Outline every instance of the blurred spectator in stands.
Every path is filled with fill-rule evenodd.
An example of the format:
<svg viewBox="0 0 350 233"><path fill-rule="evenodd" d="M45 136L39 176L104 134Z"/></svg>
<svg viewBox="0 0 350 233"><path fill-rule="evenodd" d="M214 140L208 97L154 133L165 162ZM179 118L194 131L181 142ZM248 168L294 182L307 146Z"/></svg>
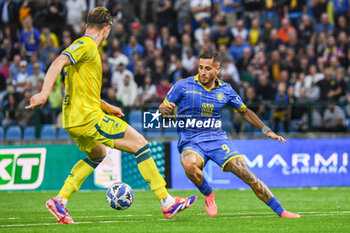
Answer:
<svg viewBox="0 0 350 233"><path fill-rule="evenodd" d="M269 65L269 79L273 82L279 82L281 77L280 78L280 73L283 68L281 61L282 61L279 52L276 50L271 53L271 62Z"/></svg>
<svg viewBox="0 0 350 233"><path fill-rule="evenodd" d="M340 16L339 18L338 16L337 23L337 27L336 27L334 35L338 35L342 32L346 33L346 35L349 35L350 29L348 21L347 23L347 18L344 16Z"/></svg>
<svg viewBox="0 0 350 233"><path fill-rule="evenodd" d="M175 36L171 36L169 39L169 43L164 47L163 46L163 51L164 57L166 61L169 61L171 55L175 55L178 58L182 57L181 56L181 47L178 42L176 37Z"/></svg>
<svg viewBox="0 0 350 233"><path fill-rule="evenodd" d="M87 14L87 5L85 0L66 0L67 16L67 23L73 30L76 35L80 35L82 31L81 30L81 25L85 23L86 18Z"/></svg>
<svg viewBox="0 0 350 233"><path fill-rule="evenodd" d="M320 90L320 101L325 101L329 100L328 93L331 91L332 87L331 82L332 84L331 71L329 67L327 67L324 71L324 78L318 81L317 84L319 86Z"/></svg>
<svg viewBox="0 0 350 233"><path fill-rule="evenodd" d="M15 55L13 59L13 63L10 66L10 71L9 82L12 82L13 78L20 72L20 68L21 56L17 54L18 55Z"/></svg>
<svg viewBox="0 0 350 233"><path fill-rule="evenodd" d="M232 28L236 27L237 21L239 19L239 15L237 15L242 13L241 0L219 0L220 6L219 12L224 15L227 21L229 27Z"/></svg>
<svg viewBox="0 0 350 233"><path fill-rule="evenodd" d="M46 17L46 22L50 27L52 32L59 36L62 32L64 27L66 24L67 8L65 4L65 1L61 0L52 0L47 9L48 9L48 14Z"/></svg>
<svg viewBox="0 0 350 233"><path fill-rule="evenodd" d="M321 17L322 13L327 12L327 10L328 0L310 0L310 5L313 11L314 18L315 18L317 22L319 22L321 21Z"/></svg>
<svg viewBox="0 0 350 233"><path fill-rule="evenodd" d="M189 77L191 75L185 70L182 65L182 61L178 59L176 63L176 68L175 70L170 76L171 83L174 84L181 79Z"/></svg>
<svg viewBox="0 0 350 233"><path fill-rule="evenodd" d="M262 101L257 98L255 91L253 87L248 87L245 91L245 96L244 103L249 106L250 109L259 116L260 119L265 119L265 107L262 103Z"/></svg>
<svg viewBox="0 0 350 233"><path fill-rule="evenodd" d="M24 98L18 103L17 110L17 116L18 122L17 124L23 128L29 125L34 125L34 110L27 111L25 108L26 105L27 107L30 103L30 99L32 95L31 91L28 90L24 92Z"/></svg>
<svg viewBox="0 0 350 233"><path fill-rule="evenodd" d="M247 40L248 36L248 31L244 26L244 21L242 20L238 20L237 22L237 26L232 28L231 31L232 29L232 33L234 37L234 38L239 37L244 38L242 39Z"/></svg>
<svg viewBox="0 0 350 233"><path fill-rule="evenodd" d="M62 105L63 95L61 87L61 76L53 85L52 89L49 96L48 101L51 114L51 118L53 119L53 122L57 121L55 120L58 114L58 113L62 111Z"/></svg>
<svg viewBox="0 0 350 233"><path fill-rule="evenodd" d="M9 79L10 71L10 66L8 58L5 56L6 57L2 57L0 68L0 74L2 74L7 81Z"/></svg>
<svg viewBox="0 0 350 233"><path fill-rule="evenodd" d="M0 106L2 109L2 101L3 99L7 93L7 84L6 80L7 81L5 77L1 72L0 75ZM0 116L0 122L1 121L1 117ZM1 113L2 114L0 111L0 115L1 116Z"/></svg>
<svg viewBox="0 0 350 233"><path fill-rule="evenodd" d="M163 78L160 83L156 88L156 97L157 103L162 103L164 99L165 99L167 94L170 90L172 86L167 78Z"/></svg>
<svg viewBox="0 0 350 233"><path fill-rule="evenodd" d="M346 33L342 31L338 35L337 33L338 37L337 50L336 55L342 67L347 68L349 64L348 57L350 58L348 42Z"/></svg>
<svg viewBox="0 0 350 233"><path fill-rule="evenodd" d="M158 85L163 77L166 77L166 72L164 60L161 58L156 58L155 61L155 69L153 70L152 71L151 75L153 84Z"/></svg>
<svg viewBox="0 0 350 233"><path fill-rule="evenodd" d="M329 35L334 33L335 29L334 25L329 22L329 18L327 14L328 13L322 13L321 18L321 22L316 24L315 28L315 32L318 33L322 32L327 34Z"/></svg>
<svg viewBox="0 0 350 233"><path fill-rule="evenodd" d="M30 76L31 75L34 73L34 69L33 67L35 63L39 63L41 71L45 72L45 67L44 63L39 60L38 59L38 55L35 54L30 57L30 63L28 63L27 72Z"/></svg>
<svg viewBox="0 0 350 233"><path fill-rule="evenodd" d="M156 47L157 49L161 49L163 48L167 45L168 45L170 37L171 34L175 34L174 33L170 33L170 31L168 27L164 26L162 27L161 27L160 31L160 35L157 40L156 43Z"/></svg>
<svg viewBox="0 0 350 233"><path fill-rule="evenodd" d="M113 53L111 57L108 57L108 62L112 71L115 71L120 63L123 63L125 66L129 64L129 58L118 49L116 49Z"/></svg>
<svg viewBox="0 0 350 233"><path fill-rule="evenodd" d="M4 29L9 26L10 30L11 31L13 36L15 36L19 27L19 16L18 18L19 12L19 3L18 1L8 0L3 0L0 4L0 26L3 33L4 33Z"/></svg>
<svg viewBox="0 0 350 233"><path fill-rule="evenodd" d="M19 37L19 42L20 42L22 46L22 50L24 51L25 57L26 60L29 61L31 56L36 53L38 52L41 41L40 36L40 32L37 28L33 27L33 23L32 18L31 16L27 16L24 20L22 25L23 27Z"/></svg>
<svg viewBox="0 0 350 233"><path fill-rule="evenodd" d="M233 35L230 29L227 25L226 20L224 20L220 25L218 29L212 32L212 42L215 44L216 48L223 44L227 46L229 46L233 43L232 42L234 39Z"/></svg>
<svg viewBox="0 0 350 233"><path fill-rule="evenodd" d="M54 46L53 43L52 39L49 37L47 38L46 38L44 46L40 49L39 55L39 59L44 66L44 70L47 70L49 66L51 63L49 57L51 53L58 54L59 54L59 49Z"/></svg>
<svg viewBox="0 0 350 233"><path fill-rule="evenodd" d="M272 120L274 127L274 132L279 132L279 122L283 122L285 132L289 132L288 126L289 128L288 111L288 106L287 108L288 100L288 96L286 90L287 87L285 82L280 82L277 87L277 92L274 99L274 103L276 107L273 114Z"/></svg>
<svg viewBox="0 0 350 233"><path fill-rule="evenodd" d="M279 38L277 29L272 29L270 33L270 37L266 45L266 51L267 53L271 53L273 51L278 50L279 46L283 43Z"/></svg>
<svg viewBox="0 0 350 233"><path fill-rule="evenodd" d="M256 92L258 99L265 101L269 101L273 100L275 96L275 92L271 84L266 75L267 74L261 74L259 77L258 82L255 89L256 89Z"/></svg>
<svg viewBox="0 0 350 233"><path fill-rule="evenodd" d="M41 65L37 62L33 64L33 73L29 78L28 85L29 85L26 89L30 90L34 90L35 86L36 87L39 80L44 81L45 77L45 74L41 71L40 66Z"/></svg>
<svg viewBox="0 0 350 233"><path fill-rule="evenodd" d="M191 2L191 1L192 0L176 0L174 5L174 9L177 13L177 21L176 19L177 25L177 32L180 34L184 33L183 32L183 26L186 24L191 24L192 22Z"/></svg>
<svg viewBox="0 0 350 233"><path fill-rule="evenodd" d="M0 53L0 57L5 57L10 58L12 54L10 53L12 53L12 49L11 40L8 38L3 38L2 42L1 40Z"/></svg>
<svg viewBox="0 0 350 233"><path fill-rule="evenodd" d="M283 18L281 23L282 25L280 29L278 31L278 37L282 42L287 43L289 42L289 38L290 32L296 31L294 30L296 29L292 26L291 26L289 21L288 18Z"/></svg>
<svg viewBox="0 0 350 233"><path fill-rule="evenodd" d="M327 46L327 41L326 34L323 32L319 33L318 34L315 45L315 50L316 56L320 57L321 56L323 55L325 50Z"/></svg>
<svg viewBox="0 0 350 233"><path fill-rule="evenodd" d="M349 10L349 6L350 2L347 0L334 0L332 1L333 5L334 20L337 21L338 18L342 16L348 16Z"/></svg>
<svg viewBox="0 0 350 233"><path fill-rule="evenodd" d="M324 73L326 68L326 64L325 59L324 59L321 57L317 57L317 62L316 64L318 72L323 73Z"/></svg>
<svg viewBox="0 0 350 233"><path fill-rule="evenodd" d="M259 41L261 41L265 43L266 45L268 41L269 41L271 32L273 28L273 24L271 20L269 19L264 22L264 27L259 36Z"/></svg>
<svg viewBox="0 0 350 233"><path fill-rule="evenodd" d="M248 40L250 44L250 45L255 46L258 42L260 35L260 28L259 21L258 19L254 19L251 21L251 25L250 30L248 36Z"/></svg>
<svg viewBox="0 0 350 233"><path fill-rule="evenodd" d="M207 19L202 19L200 22L200 27L198 27L194 32L194 36L197 43L198 41L199 46L203 46L204 45L204 41L203 39L204 35L210 35L211 33L211 29L210 27Z"/></svg>
<svg viewBox="0 0 350 233"><path fill-rule="evenodd" d="M28 64L25 60L22 60L20 63L20 72L16 75L12 81L12 85L16 88L16 92L23 93L28 85L29 81L29 76L27 72L27 68Z"/></svg>
<svg viewBox="0 0 350 233"><path fill-rule="evenodd" d="M304 55L305 53L305 49L304 51L305 46L306 45L302 44L298 41L297 32L295 31L290 31L289 34L289 39L288 43L286 43L287 48L293 50L294 55L296 52L299 55ZM288 50L287 51L288 53Z"/></svg>
<svg viewBox="0 0 350 233"><path fill-rule="evenodd" d="M108 62L102 62L102 81L101 94L104 98L107 94L107 90L112 87L111 81L112 79L112 74L111 69Z"/></svg>
<svg viewBox="0 0 350 233"><path fill-rule="evenodd" d="M230 79L238 85L240 84L240 76L238 71L236 67L232 61L232 60L224 56L221 68L221 73L222 75L226 73Z"/></svg>
<svg viewBox="0 0 350 233"><path fill-rule="evenodd" d="M192 49L190 50L194 51L194 49L191 37L188 33L182 35L181 46L182 46L181 49L181 56L182 56L186 55L186 51L189 49Z"/></svg>
<svg viewBox="0 0 350 233"><path fill-rule="evenodd" d="M128 75L125 75L121 84L122 85L117 86L117 89L116 98L121 100L123 106L133 106L135 105L138 93L137 86L136 82L135 82L133 77Z"/></svg>
<svg viewBox="0 0 350 233"><path fill-rule="evenodd" d="M327 44L324 51L323 56L323 58L327 61L325 62L329 64L332 57L336 57L337 56L338 48L337 49L335 38L332 36L328 36L327 43Z"/></svg>
<svg viewBox="0 0 350 233"><path fill-rule="evenodd" d="M314 41L310 41L315 39L316 38L312 38L314 34L314 25L313 25L311 17L308 15L304 14L302 17L302 20L300 24L296 27L298 30L298 41L304 45L308 44Z"/></svg>
<svg viewBox="0 0 350 233"><path fill-rule="evenodd" d="M345 100L345 96L347 88L347 85L345 81L344 80L345 72L343 68L337 68L336 71L335 80L332 80L330 84L331 89L328 93L328 98L329 100L340 101Z"/></svg>
<svg viewBox="0 0 350 233"><path fill-rule="evenodd" d="M317 57L316 57L314 49L312 45L310 44L308 45L307 45L305 49L306 49L306 53L307 61L308 61L307 63L311 65L312 64L316 65L317 63ZM320 70L318 71L322 73L323 69ZM300 56L303 57L303 55Z"/></svg>
<svg viewBox="0 0 350 233"><path fill-rule="evenodd" d="M318 110L314 107L311 107L311 131L317 131L321 130L322 124L322 117ZM296 124L296 129L302 132L306 132L309 131L309 126L308 113L304 111L300 119L300 122L297 126Z"/></svg>
<svg viewBox="0 0 350 233"><path fill-rule="evenodd" d="M144 51L144 47L139 43L138 42L136 36L132 35L129 37L129 41L128 44L124 44L122 47L122 53L125 54L130 60L132 57L133 53L137 53L141 56L143 56Z"/></svg>
<svg viewBox="0 0 350 233"><path fill-rule="evenodd" d="M246 28L248 28L250 24L251 26L251 22L254 18L255 19L261 20L260 19L264 6L264 1L262 0L242 0L242 5L244 9L243 15L244 17Z"/></svg>
<svg viewBox="0 0 350 233"><path fill-rule="evenodd" d="M247 43L245 42L243 38L239 37L237 37L235 38L235 42L230 48L230 55L234 58L236 62L239 62L243 57L243 52L245 48L247 48L251 49L251 46Z"/></svg>
<svg viewBox="0 0 350 233"><path fill-rule="evenodd" d="M182 66L188 73L192 73L195 68L196 60L196 56L193 55L193 53L192 49L187 49L185 55L182 56Z"/></svg>
<svg viewBox="0 0 350 233"><path fill-rule="evenodd" d="M136 62L134 71L134 75L135 83L136 81L138 87L143 85L144 79L146 72L145 65L143 60L140 60Z"/></svg>
<svg viewBox="0 0 350 233"><path fill-rule="evenodd" d="M320 88L317 84L320 80L324 79L324 75L322 73L318 73L315 65L311 65L309 69L309 74L305 77L305 81L304 86L306 90L306 94L309 100L311 101L315 101L319 100L320 96Z"/></svg>
<svg viewBox="0 0 350 233"><path fill-rule="evenodd" d="M284 2L282 1L265 0L264 3L264 12L262 16L261 21L264 25L266 21L271 21L273 26L277 28L279 28L280 24L280 19L279 15L282 10L282 9Z"/></svg>
<svg viewBox="0 0 350 233"><path fill-rule="evenodd" d="M209 0L191 0L191 11L193 15L193 17L194 23L193 21L194 29L195 29L200 26L199 25L200 21L204 18L210 19L211 17L211 12L212 2Z"/></svg>
<svg viewBox="0 0 350 233"><path fill-rule="evenodd" d="M107 93L106 97L103 98L103 100L104 100L108 103L118 107L123 108L123 105L119 98L118 100L116 97L116 89L112 87L111 87L107 89Z"/></svg>
<svg viewBox="0 0 350 233"><path fill-rule="evenodd" d="M304 88L305 90L305 74L304 72L300 72L297 77L297 80L294 86L294 95L297 99L298 98L300 97L301 89Z"/></svg>
<svg viewBox="0 0 350 233"><path fill-rule="evenodd" d="M6 128L11 125L16 125L18 121L17 116L17 101L14 94L13 95L12 93L8 95L6 101L5 100L2 107L1 105L1 110L4 117L2 124L3 127Z"/></svg>
<svg viewBox="0 0 350 233"><path fill-rule="evenodd" d="M138 96L136 105L141 106L142 106L153 103L155 99L157 94L157 90L156 85L152 84L152 79L150 75L148 74L146 74L143 86L139 87L138 90Z"/></svg>
<svg viewBox="0 0 350 233"><path fill-rule="evenodd" d="M291 23L291 25L295 28L297 28L300 21L302 15L305 10L304 8L306 8L306 0L286 0L285 2L284 11L284 15L288 17L290 19Z"/></svg>
<svg viewBox="0 0 350 233"><path fill-rule="evenodd" d="M175 1L176 0L158 0L158 4L156 9L157 17L157 24L159 28L164 27L169 28L172 32L172 34L176 33L176 27L175 29L176 22L175 24L176 16L176 15L173 9Z"/></svg>
<svg viewBox="0 0 350 233"><path fill-rule="evenodd" d="M41 29L41 46L45 46L46 44L46 39L49 38L50 38L52 42L52 46L58 49L59 47L59 41L57 35L55 33L51 32L50 27L48 25L44 25Z"/></svg>
<svg viewBox="0 0 350 233"><path fill-rule="evenodd" d="M19 11L19 22L22 24L25 18L29 16L32 16L35 11L35 7L36 3L28 0L23 0L21 3L21 5Z"/></svg>
<svg viewBox="0 0 350 233"><path fill-rule="evenodd" d="M340 107L334 104L329 104L327 108L324 113L323 118L322 130L324 131L331 132L346 132L347 130L347 124L344 110Z"/></svg>
<svg viewBox="0 0 350 233"><path fill-rule="evenodd" d="M125 28L123 24L124 23L118 22L113 25L113 26L109 35L107 39L108 39L108 43L111 44L113 39L117 39L121 45L127 43L128 36L128 32L126 32ZM136 22L135 22L131 23L131 29L134 25L134 24L138 26L138 23Z"/></svg>
<svg viewBox="0 0 350 233"><path fill-rule="evenodd" d="M134 80L134 78L132 72L126 69L126 64L122 63L119 63L116 70L112 71L112 87L116 88L118 93L119 88L124 82L125 76L129 76L129 80ZM129 81L128 82L129 84Z"/></svg>

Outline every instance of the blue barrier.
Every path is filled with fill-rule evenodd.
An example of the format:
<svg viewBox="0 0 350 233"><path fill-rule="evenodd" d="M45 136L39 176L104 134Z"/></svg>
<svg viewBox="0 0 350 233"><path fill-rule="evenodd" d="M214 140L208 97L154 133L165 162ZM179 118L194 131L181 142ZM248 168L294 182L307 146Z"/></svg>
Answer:
<svg viewBox="0 0 350 233"><path fill-rule="evenodd" d="M350 186L349 160L350 146L350 139L346 138L333 138L331 139L290 139L284 144L269 139L237 140L232 140L238 149L246 158L247 166L263 181L270 187L301 187L324 186ZM213 188L224 189L228 189L247 188L248 186L232 174L223 172L221 168L211 161L209 161L204 170L204 175L208 182ZM180 161L179 153L177 149L177 142L171 142L171 166L172 188L177 189L192 189L196 187L188 180L182 167Z"/></svg>

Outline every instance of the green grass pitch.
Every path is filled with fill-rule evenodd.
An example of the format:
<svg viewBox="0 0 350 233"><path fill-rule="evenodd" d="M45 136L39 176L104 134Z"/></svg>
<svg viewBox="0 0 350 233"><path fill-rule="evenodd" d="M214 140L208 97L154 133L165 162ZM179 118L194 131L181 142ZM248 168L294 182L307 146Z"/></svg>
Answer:
<svg viewBox="0 0 350 233"><path fill-rule="evenodd" d="M257 199L251 190L215 190L218 209L218 215L213 218L207 215L204 208L204 198L197 190L177 191L170 191L172 195L185 196L197 194L198 198L191 208L169 220L163 218L159 203L150 191L135 191L135 201L129 209L121 211L116 211L109 207L105 199L105 192L98 191L82 192L73 195L68 205L69 212L77 224L73 225L59 225L50 213L46 211L44 204L46 200L52 197L57 192L0 192L0 232L33 232L38 233L42 232L49 233L58 232L62 233L75 232L119 232L123 233L136 232L140 233L147 232L211 232L304 232L350 232L350 187L343 187L339 188L322 188L314 189L310 188L298 189L272 189L273 194L277 196L286 209L301 214L302 219L281 219L263 203Z"/></svg>

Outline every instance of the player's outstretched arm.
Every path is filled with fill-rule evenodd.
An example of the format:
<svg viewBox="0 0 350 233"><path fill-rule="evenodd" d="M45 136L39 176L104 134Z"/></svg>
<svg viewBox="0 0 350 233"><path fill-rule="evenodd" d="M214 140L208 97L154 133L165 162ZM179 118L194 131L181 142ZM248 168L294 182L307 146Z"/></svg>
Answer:
<svg viewBox="0 0 350 233"><path fill-rule="evenodd" d="M113 115L117 117L119 117L119 118L124 116L124 114L121 109L122 108L117 107L113 105L109 104L103 100L101 100L101 109L111 115Z"/></svg>
<svg viewBox="0 0 350 233"><path fill-rule="evenodd" d="M276 134L267 126L265 125L255 113L248 108L245 108L247 109L243 112L241 112L242 117L251 124L255 126L262 130L263 133L270 138L274 140L276 139L280 142L286 142L286 141L283 137Z"/></svg>
<svg viewBox="0 0 350 233"><path fill-rule="evenodd" d="M175 104L171 102L170 103L166 105L163 102L159 107L159 112L163 115L169 115L173 113L175 106Z"/></svg>
<svg viewBox="0 0 350 233"><path fill-rule="evenodd" d="M63 67L64 67L71 64L71 62L69 58L65 55L60 55L60 56L56 58L52 64L50 66L46 74L41 92L38 93L32 96L30 100L30 105L26 106L25 109L32 109L43 106L46 102L48 98L53 85L56 81Z"/></svg>

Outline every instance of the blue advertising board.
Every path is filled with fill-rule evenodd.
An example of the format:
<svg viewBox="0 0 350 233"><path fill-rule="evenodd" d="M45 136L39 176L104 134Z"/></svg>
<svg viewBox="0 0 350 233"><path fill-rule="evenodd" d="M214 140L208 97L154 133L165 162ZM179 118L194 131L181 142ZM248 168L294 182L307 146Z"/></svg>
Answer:
<svg viewBox="0 0 350 233"><path fill-rule="evenodd" d="M289 139L284 144L277 141L266 139L232 140L236 147L245 157L247 165L256 176L266 183L270 187L299 187L334 186L350 186L349 158L350 148L350 139L346 138L330 138L328 139ZM230 189L247 188L248 186L233 174L229 173L223 172L221 168L213 162L209 160L204 169L204 176L208 182L213 188L220 189ZM171 167L172 189L191 189L196 188L186 176L180 162L180 156L177 147L177 142L171 142Z"/></svg>

